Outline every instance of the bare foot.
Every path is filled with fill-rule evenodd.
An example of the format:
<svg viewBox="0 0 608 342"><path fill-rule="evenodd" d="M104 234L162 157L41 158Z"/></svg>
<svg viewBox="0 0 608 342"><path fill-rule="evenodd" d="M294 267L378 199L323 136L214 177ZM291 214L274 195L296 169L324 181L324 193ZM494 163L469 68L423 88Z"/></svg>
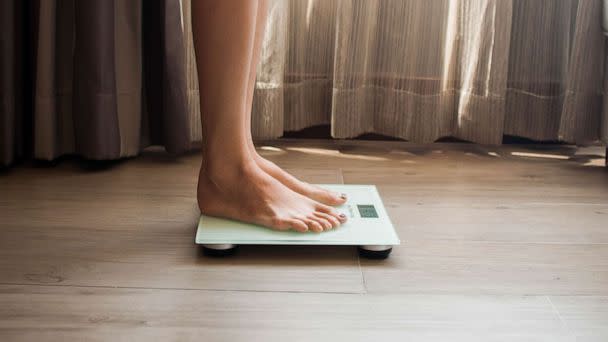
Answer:
<svg viewBox="0 0 608 342"><path fill-rule="evenodd" d="M300 180L287 172L274 163L262 157L255 150L253 153L255 161L261 169L292 190L311 199L327 205L334 206L342 205L346 202L347 198L345 194L339 194Z"/></svg>
<svg viewBox="0 0 608 342"><path fill-rule="evenodd" d="M249 166L217 168L216 172L207 171L202 169L199 175L198 192L197 197L200 210L204 215L223 217L256 224L279 230L293 230L301 232L311 231L320 232L338 227L342 223L346 221L346 216L337 212L334 208L318 202L292 190L265 172L256 163L251 162Z"/></svg>

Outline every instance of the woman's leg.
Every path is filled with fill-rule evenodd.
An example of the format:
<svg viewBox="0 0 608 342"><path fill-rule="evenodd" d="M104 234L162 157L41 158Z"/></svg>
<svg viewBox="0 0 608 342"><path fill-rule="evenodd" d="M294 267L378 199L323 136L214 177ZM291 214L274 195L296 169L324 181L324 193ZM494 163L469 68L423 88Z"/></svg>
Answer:
<svg viewBox="0 0 608 342"><path fill-rule="evenodd" d="M286 186L295 191L312 199L328 205L342 205L346 200L346 195L332 192L299 180L279 167L275 164L259 155L255 149L251 135L251 113L256 77L256 68L259 63L259 59L262 42L263 40L267 14L267 0L259 0L257 20L255 32L253 56L251 60L247 96L247 119L244 123L247 131L250 151L256 162L262 169Z"/></svg>
<svg viewBox="0 0 608 342"><path fill-rule="evenodd" d="M201 98L201 117L203 133L203 163L199 174L198 201L201 212L208 215L225 217L266 226L276 229L312 230L317 232L337 226L345 217L339 215L335 209L293 191L262 170L255 161L250 148L250 136L246 128L247 116L247 88L253 54L258 1L254 0L207 0L192 2L193 30Z"/></svg>

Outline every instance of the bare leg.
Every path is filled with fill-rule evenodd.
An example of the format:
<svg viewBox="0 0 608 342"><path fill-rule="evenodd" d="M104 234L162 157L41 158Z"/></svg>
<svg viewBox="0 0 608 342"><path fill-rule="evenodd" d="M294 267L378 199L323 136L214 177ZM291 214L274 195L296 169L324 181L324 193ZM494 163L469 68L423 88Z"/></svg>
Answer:
<svg viewBox="0 0 608 342"><path fill-rule="evenodd" d="M312 199L328 205L342 205L346 200L346 194L338 194L299 180L272 162L259 155L255 149L251 134L251 113L256 77L256 68L259 63L259 59L262 41L263 41L267 14L267 0L259 0L259 4L254 41L253 57L251 60L247 94L247 119L244 123L248 134L249 148L254 159L260 168L289 188Z"/></svg>
<svg viewBox="0 0 608 342"><path fill-rule="evenodd" d="M250 148L250 134L246 128L247 116L247 89L254 49L254 39L258 4L258 0L207 0L192 2L193 30L201 98L201 118L203 131L203 163L200 170L197 199L202 213L254 223L281 230L288 229L318 232L335 227L345 220L335 209L293 191L262 170L255 161Z"/></svg>

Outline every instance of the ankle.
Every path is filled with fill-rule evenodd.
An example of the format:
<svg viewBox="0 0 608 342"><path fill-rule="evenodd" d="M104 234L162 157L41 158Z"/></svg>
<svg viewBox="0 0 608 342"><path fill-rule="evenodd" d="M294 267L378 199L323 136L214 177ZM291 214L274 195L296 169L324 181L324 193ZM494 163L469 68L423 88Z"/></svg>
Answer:
<svg viewBox="0 0 608 342"><path fill-rule="evenodd" d="M246 159L232 160L213 160L203 161L200 173L200 177L204 177L217 185L233 184L239 180L246 179L257 170L258 167L255 161L251 158Z"/></svg>

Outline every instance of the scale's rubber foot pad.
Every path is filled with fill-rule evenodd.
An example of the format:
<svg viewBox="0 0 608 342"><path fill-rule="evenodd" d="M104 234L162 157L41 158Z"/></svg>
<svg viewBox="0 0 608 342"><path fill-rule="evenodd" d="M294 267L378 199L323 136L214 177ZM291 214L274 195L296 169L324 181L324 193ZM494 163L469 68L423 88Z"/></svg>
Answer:
<svg viewBox="0 0 608 342"><path fill-rule="evenodd" d="M387 249L385 250L377 251L369 250L359 247L358 246L359 255L364 258L378 260L382 260L388 258L392 250L392 248Z"/></svg>
<svg viewBox="0 0 608 342"><path fill-rule="evenodd" d="M231 256L237 253L238 249L237 247L234 247L226 249L216 249L205 247L201 247L204 255L210 257L226 257Z"/></svg>

